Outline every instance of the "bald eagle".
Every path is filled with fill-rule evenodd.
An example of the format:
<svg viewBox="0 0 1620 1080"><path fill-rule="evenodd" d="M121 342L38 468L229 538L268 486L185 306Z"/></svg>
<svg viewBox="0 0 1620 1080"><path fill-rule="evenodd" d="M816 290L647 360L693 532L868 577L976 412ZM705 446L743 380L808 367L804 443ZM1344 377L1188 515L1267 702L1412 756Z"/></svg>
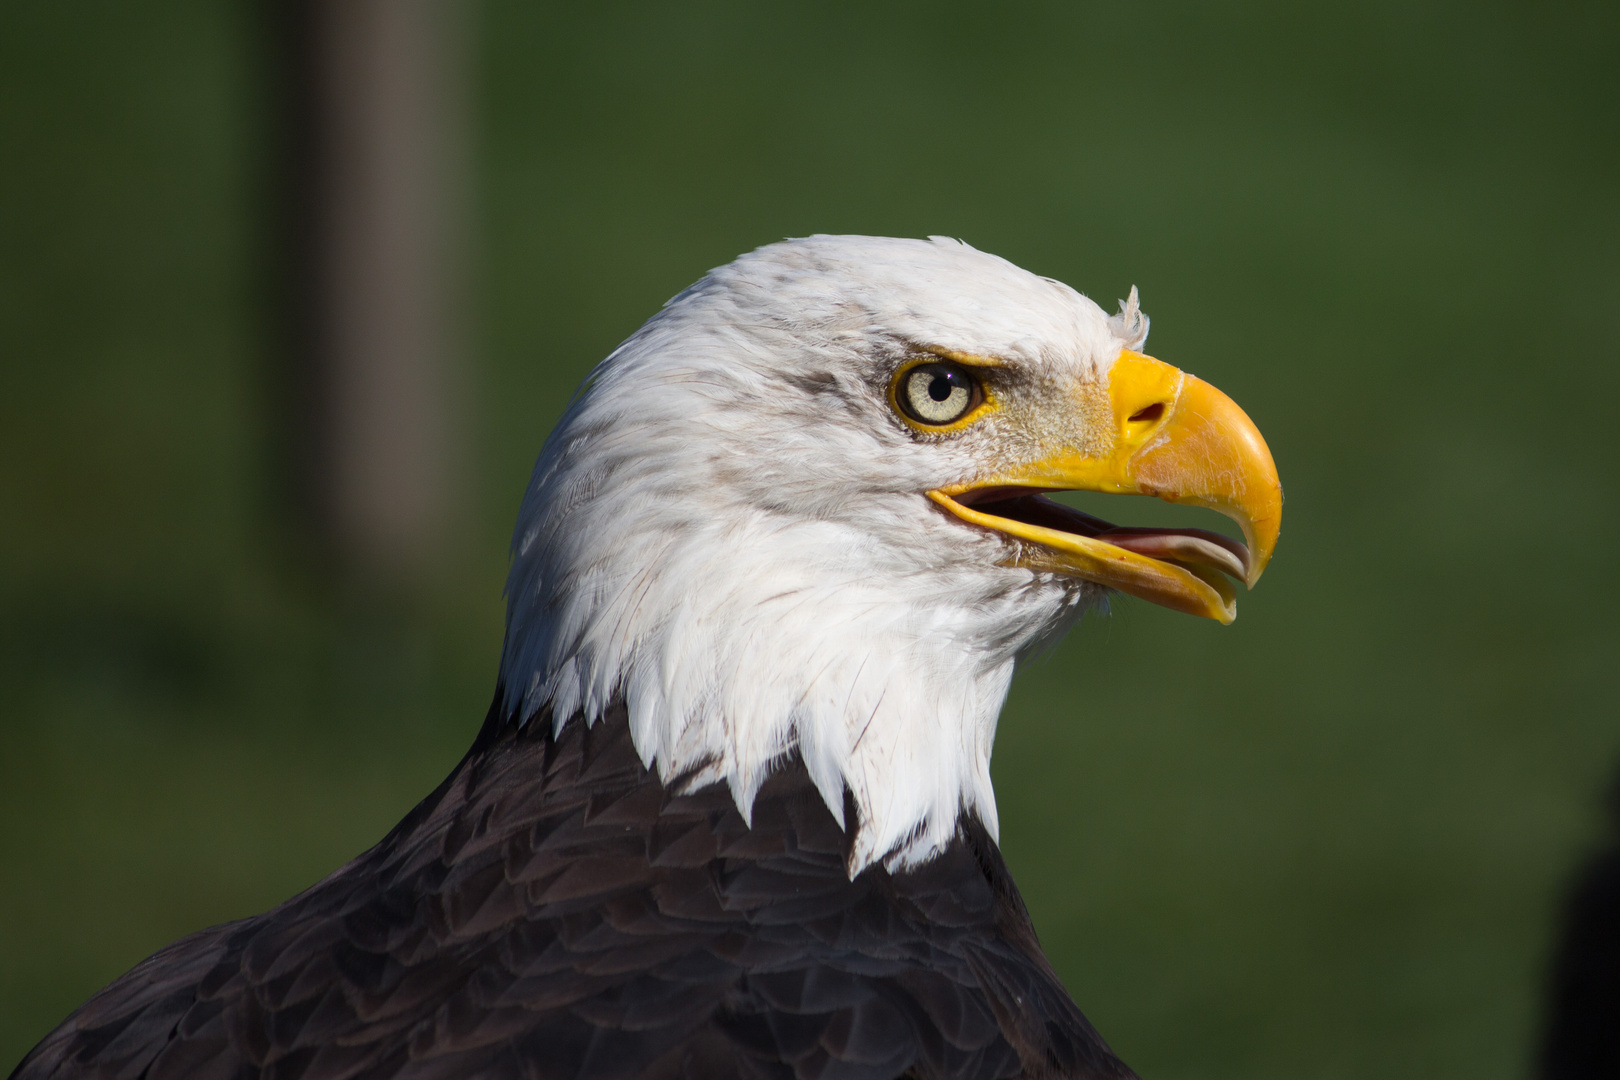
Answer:
<svg viewBox="0 0 1620 1080"><path fill-rule="evenodd" d="M1246 414L1211 385L1141 353L1149 324L1132 296L1112 318L1075 290L955 241L819 236L764 247L712 272L673 299L590 374L541 450L515 533L499 684L477 740L449 777L372 849L270 912L198 932L161 950L90 999L26 1056L13 1076L303 1080L473 1078L854 1080L1133 1076L1075 1006L1046 959L1001 855L989 765L997 718L1017 663L1118 591L1223 623L1235 617L1233 580L1253 585L1277 541L1282 493L1269 450ZM1245 544L1208 531L1119 528L1043 497L1061 489L1148 495L1223 511L1243 527Z"/></svg>

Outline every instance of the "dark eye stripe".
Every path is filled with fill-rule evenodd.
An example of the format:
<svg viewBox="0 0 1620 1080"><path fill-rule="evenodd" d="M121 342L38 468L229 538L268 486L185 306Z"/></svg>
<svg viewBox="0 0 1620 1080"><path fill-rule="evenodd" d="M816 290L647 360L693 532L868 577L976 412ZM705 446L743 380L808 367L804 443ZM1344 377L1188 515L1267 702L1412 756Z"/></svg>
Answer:
<svg viewBox="0 0 1620 1080"><path fill-rule="evenodd" d="M926 425L945 425L960 419L978 404L982 397L980 386L973 376L956 364L930 363L915 367L905 373L895 395L903 411L913 420Z"/></svg>

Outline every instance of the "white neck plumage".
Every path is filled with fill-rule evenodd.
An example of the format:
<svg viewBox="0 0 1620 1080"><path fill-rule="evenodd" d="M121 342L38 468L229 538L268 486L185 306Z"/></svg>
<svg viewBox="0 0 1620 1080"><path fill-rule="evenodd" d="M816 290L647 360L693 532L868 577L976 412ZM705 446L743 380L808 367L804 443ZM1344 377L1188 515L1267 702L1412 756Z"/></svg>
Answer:
<svg viewBox="0 0 1620 1080"><path fill-rule="evenodd" d="M655 499L600 498L548 518L520 542L519 565L526 573L503 664L510 705L526 718L548 704L558 725L579 714L590 724L622 696L640 757L668 783L696 786L725 781L745 819L763 779L796 751L839 824L843 824L846 788L859 814L850 874L881 858L893 869L923 861L951 840L962 812L975 814L995 837L998 820L989 769L996 722L1019 654L1034 643L1026 610L1033 603L1059 615L1042 629L1055 630L1079 611L1081 593L1023 571L990 576L941 570L922 575L872 551L873 537L841 523L677 512ZM919 516L933 510L919 499Z"/></svg>

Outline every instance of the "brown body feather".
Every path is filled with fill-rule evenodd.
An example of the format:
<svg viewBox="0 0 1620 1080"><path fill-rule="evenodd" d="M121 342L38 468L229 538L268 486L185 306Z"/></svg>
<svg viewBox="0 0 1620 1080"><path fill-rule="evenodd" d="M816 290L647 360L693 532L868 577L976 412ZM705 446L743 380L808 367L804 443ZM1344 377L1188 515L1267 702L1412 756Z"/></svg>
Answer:
<svg viewBox="0 0 1620 1080"><path fill-rule="evenodd" d="M791 762L766 782L747 826L723 786L674 795L643 767L632 746L622 707L588 730L576 719L554 740L543 715L521 731L495 713L455 772L379 844L309 890L262 915L199 932L155 954L91 999L22 1061L12 1080L83 1077L125 1080L384 1080L390 1078L885 1080L889 1078L1132 1077L1075 1007L1046 961L995 844L969 816L944 854L909 873L871 867L850 881L845 872L847 840L801 766Z"/></svg>

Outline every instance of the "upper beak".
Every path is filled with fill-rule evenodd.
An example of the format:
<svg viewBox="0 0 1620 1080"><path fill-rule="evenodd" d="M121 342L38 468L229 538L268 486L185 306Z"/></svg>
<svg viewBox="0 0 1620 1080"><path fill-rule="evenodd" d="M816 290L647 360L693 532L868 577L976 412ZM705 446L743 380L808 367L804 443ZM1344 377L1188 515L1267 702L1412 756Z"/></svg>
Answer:
<svg viewBox="0 0 1620 1080"><path fill-rule="evenodd" d="M1254 586L1272 556L1280 529L1282 490L1272 455L1254 424L1237 404L1210 384L1150 357L1126 350L1115 362L1108 375L1108 407L1113 427L1101 445L1087 453L1068 448L979 480L930 492L929 496L956 516L1030 542L1018 562L1078 576L1189 613L1230 623L1236 616L1235 594L1222 571ZM1197 530L1116 530L1107 523L1048 503L1030 507L1027 495L1043 490L1079 490L1156 496L1167 501L1209 507L1230 516L1243 529L1246 545ZM995 512L1004 508L1018 517Z"/></svg>

